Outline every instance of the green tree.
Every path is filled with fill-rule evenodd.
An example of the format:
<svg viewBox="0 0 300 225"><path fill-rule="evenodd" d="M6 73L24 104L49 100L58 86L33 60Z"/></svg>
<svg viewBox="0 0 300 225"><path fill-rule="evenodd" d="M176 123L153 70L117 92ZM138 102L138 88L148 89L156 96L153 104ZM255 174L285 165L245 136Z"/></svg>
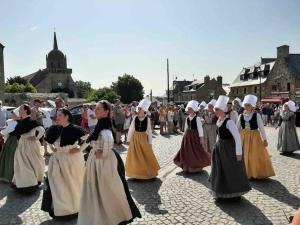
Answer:
<svg viewBox="0 0 300 225"><path fill-rule="evenodd" d="M37 91L31 84L27 83L24 85L25 84L14 83L12 84L6 84L5 87L5 92L10 93L20 93L25 92L36 93Z"/></svg>
<svg viewBox="0 0 300 225"><path fill-rule="evenodd" d="M24 92L36 93L38 91L36 89L32 84L28 83L24 86Z"/></svg>
<svg viewBox="0 0 300 225"><path fill-rule="evenodd" d="M91 85L91 83L90 82L80 81L76 81L75 83L77 92L77 96L80 98L87 98L92 90Z"/></svg>
<svg viewBox="0 0 300 225"><path fill-rule="evenodd" d="M96 90L91 91L90 95L88 96L87 100L91 102L92 101L97 101L95 102L102 100L106 100L112 103L113 103L118 99L121 97L115 93L111 88L105 87L104 88L100 88Z"/></svg>
<svg viewBox="0 0 300 225"><path fill-rule="evenodd" d="M144 89L140 81L133 76L132 75L124 74L123 76L119 76L117 82L113 82L111 86L111 87L117 94L121 96L121 101L124 103L129 103L133 101L137 101L143 98L144 93Z"/></svg>
<svg viewBox="0 0 300 225"><path fill-rule="evenodd" d="M16 77L12 77L8 78L6 83L12 85L15 83L20 84L26 85L28 83L26 79L25 79L20 76L14 76Z"/></svg>

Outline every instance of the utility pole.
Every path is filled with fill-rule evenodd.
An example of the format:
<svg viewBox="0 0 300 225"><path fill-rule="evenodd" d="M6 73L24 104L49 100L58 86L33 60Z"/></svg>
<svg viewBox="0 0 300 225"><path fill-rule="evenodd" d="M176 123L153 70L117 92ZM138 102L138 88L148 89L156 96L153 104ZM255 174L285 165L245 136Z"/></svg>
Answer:
<svg viewBox="0 0 300 225"><path fill-rule="evenodd" d="M169 91L170 93L169 86L169 62L167 57L167 105L170 101L170 94Z"/></svg>

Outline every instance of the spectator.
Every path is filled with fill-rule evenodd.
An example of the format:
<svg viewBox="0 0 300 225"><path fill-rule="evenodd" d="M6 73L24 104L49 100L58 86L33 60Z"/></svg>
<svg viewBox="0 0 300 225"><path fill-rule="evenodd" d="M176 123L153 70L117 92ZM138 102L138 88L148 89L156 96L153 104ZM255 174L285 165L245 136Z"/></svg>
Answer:
<svg viewBox="0 0 300 225"><path fill-rule="evenodd" d="M160 134L163 135L164 135L164 134L166 131L167 114L166 108L163 104L160 108L159 116L160 126Z"/></svg>
<svg viewBox="0 0 300 225"><path fill-rule="evenodd" d="M0 101L0 130L6 126L7 114L7 113L6 109L3 108L3 104L1 100Z"/></svg>
<svg viewBox="0 0 300 225"><path fill-rule="evenodd" d="M179 119L179 114L177 106L174 106L173 109L174 114L173 121L173 129L174 133L178 133L178 129L179 121L178 123Z"/></svg>
<svg viewBox="0 0 300 225"><path fill-rule="evenodd" d="M89 109L88 105L84 104L83 107L81 114L81 127L87 132L89 132L88 119L88 107Z"/></svg>
<svg viewBox="0 0 300 225"><path fill-rule="evenodd" d="M167 116L168 126L168 132L169 134L173 133L174 129L174 114L173 107L171 104L168 108Z"/></svg>
<svg viewBox="0 0 300 225"><path fill-rule="evenodd" d="M125 119L125 114L123 109L120 104L120 100L117 100L115 104L115 106L113 110L113 116L115 124L116 134L116 140L115 140L118 145L122 144L121 137L123 130Z"/></svg>
<svg viewBox="0 0 300 225"><path fill-rule="evenodd" d="M61 97L57 97L55 100L55 105L56 107L51 111L50 116L53 122L53 125L57 124L56 123L57 111L62 108L63 108L65 104L63 99Z"/></svg>
<svg viewBox="0 0 300 225"><path fill-rule="evenodd" d="M183 131L184 133L185 121L187 116L186 115L184 105L181 105L179 111L179 127L182 133Z"/></svg>
<svg viewBox="0 0 300 225"><path fill-rule="evenodd" d="M124 109L125 119L124 124L123 131L125 135L125 143L129 142L128 141L127 139L127 135L131 122L131 113L129 107L130 106L125 106Z"/></svg>
<svg viewBox="0 0 300 225"><path fill-rule="evenodd" d="M95 102L92 102L91 105L90 109L89 107L87 111L88 121L89 132L93 132L98 121L97 118L95 114L96 104Z"/></svg>

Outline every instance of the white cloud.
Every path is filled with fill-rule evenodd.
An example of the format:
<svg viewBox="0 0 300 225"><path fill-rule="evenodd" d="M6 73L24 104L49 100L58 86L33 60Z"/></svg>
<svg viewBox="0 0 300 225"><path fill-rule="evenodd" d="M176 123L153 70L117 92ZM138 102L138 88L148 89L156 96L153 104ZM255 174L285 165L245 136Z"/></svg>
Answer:
<svg viewBox="0 0 300 225"><path fill-rule="evenodd" d="M33 32L39 29L40 29L40 27L36 25L29 28L29 30Z"/></svg>

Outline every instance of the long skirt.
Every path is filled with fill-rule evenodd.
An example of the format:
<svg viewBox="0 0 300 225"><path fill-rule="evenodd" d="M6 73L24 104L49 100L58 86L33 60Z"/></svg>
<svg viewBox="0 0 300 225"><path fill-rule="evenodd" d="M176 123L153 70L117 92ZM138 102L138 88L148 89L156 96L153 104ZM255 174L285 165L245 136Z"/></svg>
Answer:
<svg viewBox="0 0 300 225"><path fill-rule="evenodd" d="M146 132L139 132L135 131L131 139L129 146L125 167L127 176L132 178L141 179L150 179L155 178L158 174L160 167L155 156L153 152L152 147L148 142L148 138Z"/></svg>
<svg viewBox="0 0 300 225"><path fill-rule="evenodd" d="M61 152L57 151L59 152L53 153L49 161L48 170L48 177L45 183L45 189L43 195L42 210L48 212L50 216L59 219L71 218L77 215L79 211L80 203L80 198L83 184L83 180L85 165L83 154L81 152L75 153Z"/></svg>
<svg viewBox="0 0 300 225"><path fill-rule="evenodd" d="M240 133L241 137L242 145L244 152L244 160L247 176L250 180L250 178L261 179L267 178L273 176L275 176L275 174L267 149L264 145L264 143L258 130L242 130Z"/></svg>
<svg viewBox="0 0 300 225"><path fill-rule="evenodd" d="M197 172L201 171L204 167L209 166L211 163L211 158L210 153L206 152L200 143L200 139L197 130L195 130L187 129L184 135L179 152L177 154L174 159L174 163L185 171L188 172Z"/></svg>
<svg viewBox="0 0 300 225"><path fill-rule="evenodd" d="M26 136L25 137L21 136L18 143L18 146L15 153L14 162L14 173L13 182L17 189L21 191L27 192L31 192L37 189L39 184L42 182L44 175L44 169L45 167L44 160L41 154L41 146L39 141L37 139L36 141L28 140Z"/></svg>
<svg viewBox="0 0 300 225"><path fill-rule="evenodd" d="M220 198L231 198L238 197L246 193L251 190L251 188L246 174L244 162L242 160L237 162L236 155L235 146L235 142L233 139L227 140L223 140L219 139L214 148L212 155L212 165L211 169L210 180L212 187L212 191L215 197Z"/></svg>
<svg viewBox="0 0 300 225"><path fill-rule="evenodd" d="M124 174L124 169L122 159L118 156L116 152L110 151L106 157L101 159L96 159L95 152L94 148L90 153L87 163L84 178L84 184L81 199L80 211L77 225L114 225L130 223L135 217L141 217L141 216L137 208L130 195Z"/></svg>
<svg viewBox="0 0 300 225"><path fill-rule="evenodd" d="M13 177L14 173L14 160L15 152L17 147L18 141L16 136L13 136L9 135L4 145L1 153L0 154L0 181L8 182L12 182Z"/></svg>
<svg viewBox="0 0 300 225"><path fill-rule="evenodd" d="M277 147L278 151L282 152L283 153L291 153L295 151L300 150L300 146L298 137L295 126L287 123L289 122L282 122L281 126L279 130L278 137L278 142ZM289 127L292 126L291 128Z"/></svg>
<svg viewBox="0 0 300 225"><path fill-rule="evenodd" d="M203 125L204 135L204 147L207 152L212 152L213 149L216 142L217 136L217 125L215 124L205 124Z"/></svg>

